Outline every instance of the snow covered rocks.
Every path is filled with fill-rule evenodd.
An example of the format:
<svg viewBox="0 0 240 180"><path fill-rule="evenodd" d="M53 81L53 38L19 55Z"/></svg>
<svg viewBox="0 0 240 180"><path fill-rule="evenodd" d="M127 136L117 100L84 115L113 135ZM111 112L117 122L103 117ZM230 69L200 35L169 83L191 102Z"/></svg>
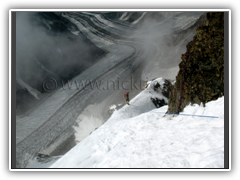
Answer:
<svg viewBox="0 0 240 180"><path fill-rule="evenodd" d="M196 104L187 106L184 110L183 114L190 114L194 116L186 116L179 114L178 116L169 118L164 116L169 106L164 106L157 109L149 110L151 102L146 102L146 96L150 93L145 90L133 99L130 103L135 105L131 106L126 105L122 108L114 112L110 119L90 135L78 144L49 168L224 168L224 96L215 101L208 102L205 107ZM219 118L210 118L205 116L214 116ZM141 107L143 112L136 111ZM145 109L142 108L145 104Z"/></svg>
<svg viewBox="0 0 240 180"><path fill-rule="evenodd" d="M172 87L172 85L170 81L166 79L161 78L157 78L152 81L147 82L145 88L151 93L153 89L156 93L157 93L167 98L169 98L169 91L171 91ZM167 105L167 102L165 98L156 97L152 97L150 98L154 105L158 108L163 107L161 106Z"/></svg>
<svg viewBox="0 0 240 180"><path fill-rule="evenodd" d="M49 168L224 168L224 96L217 100L208 102L205 106L196 104L187 106L178 116L164 116L169 106L165 105L157 109L151 101L151 97L161 98L167 101L167 98L153 90L157 82L162 88L164 81L161 77L148 83L148 87L134 98L130 101L130 105L124 105L120 110L115 110L109 120L101 126L90 135L84 139Z"/></svg>
<svg viewBox="0 0 240 180"><path fill-rule="evenodd" d="M109 114L113 114L114 111L119 109L124 105L120 104L118 104L116 105L114 104L110 106L107 111L108 111Z"/></svg>
<svg viewBox="0 0 240 180"><path fill-rule="evenodd" d="M108 113L111 114L115 111L117 106L115 105L111 105L108 110Z"/></svg>

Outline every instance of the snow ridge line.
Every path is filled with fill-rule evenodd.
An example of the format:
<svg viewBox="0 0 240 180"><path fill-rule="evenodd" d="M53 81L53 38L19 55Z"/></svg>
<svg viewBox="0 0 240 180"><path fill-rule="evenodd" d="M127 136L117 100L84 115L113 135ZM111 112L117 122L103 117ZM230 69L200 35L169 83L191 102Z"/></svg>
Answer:
<svg viewBox="0 0 240 180"><path fill-rule="evenodd" d="M145 112L136 106L134 105L129 104L142 112L142 114L147 113L156 113L165 114L176 115L191 116L199 117L214 118L220 118L216 116L209 116L203 115L199 115L185 114L171 113L161 112L151 111L153 112L149 111Z"/></svg>

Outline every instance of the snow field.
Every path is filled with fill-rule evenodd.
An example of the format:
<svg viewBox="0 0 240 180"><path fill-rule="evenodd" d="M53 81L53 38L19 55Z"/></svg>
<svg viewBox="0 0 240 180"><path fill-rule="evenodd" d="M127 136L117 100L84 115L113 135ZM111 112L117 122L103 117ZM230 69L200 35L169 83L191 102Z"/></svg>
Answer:
<svg viewBox="0 0 240 180"><path fill-rule="evenodd" d="M142 92L131 101L130 106L126 105L122 108L114 112L108 121L86 138L78 144L49 168L224 168L224 96L217 100L206 103L206 107L201 106L195 104L187 106L181 114L186 114L212 116L218 116L218 118L214 118L191 116L176 116L163 114L167 111L168 106L164 106L156 110L151 104L148 96L152 96L153 91L152 88L153 81L147 89ZM154 80L161 83L162 79Z"/></svg>

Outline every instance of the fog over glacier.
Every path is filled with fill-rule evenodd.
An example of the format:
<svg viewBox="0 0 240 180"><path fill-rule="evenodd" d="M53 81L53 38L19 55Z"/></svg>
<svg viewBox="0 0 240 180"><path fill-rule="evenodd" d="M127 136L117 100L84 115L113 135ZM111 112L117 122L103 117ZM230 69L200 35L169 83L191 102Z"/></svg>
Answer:
<svg viewBox="0 0 240 180"><path fill-rule="evenodd" d="M186 50L186 45L195 34L195 29L204 19L203 12L16 12L16 19L16 78L17 82L16 89L17 102L16 111L16 149L17 167L24 168L33 162L38 153L45 154L55 157L62 156L68 151L107 121L111 115L109 111L109 106L116 105L120 108L124 106L125 102L122 96L126 91L130 91L130 100L142 92L145 82L160 77L173 81L178 72L178 65L181 60L181 56Z"/></svg>

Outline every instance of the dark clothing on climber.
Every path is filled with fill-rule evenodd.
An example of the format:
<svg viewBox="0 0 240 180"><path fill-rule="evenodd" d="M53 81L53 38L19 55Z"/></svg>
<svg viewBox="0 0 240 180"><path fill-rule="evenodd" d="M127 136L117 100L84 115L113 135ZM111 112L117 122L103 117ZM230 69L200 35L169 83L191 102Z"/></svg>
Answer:
<svg viewBox="0 0 240 180"><path fill-rule="evenodd" d="M126 102L129 106L129 92L128 92L126 93L125 93L123 97L126 99Z"/></svg>

